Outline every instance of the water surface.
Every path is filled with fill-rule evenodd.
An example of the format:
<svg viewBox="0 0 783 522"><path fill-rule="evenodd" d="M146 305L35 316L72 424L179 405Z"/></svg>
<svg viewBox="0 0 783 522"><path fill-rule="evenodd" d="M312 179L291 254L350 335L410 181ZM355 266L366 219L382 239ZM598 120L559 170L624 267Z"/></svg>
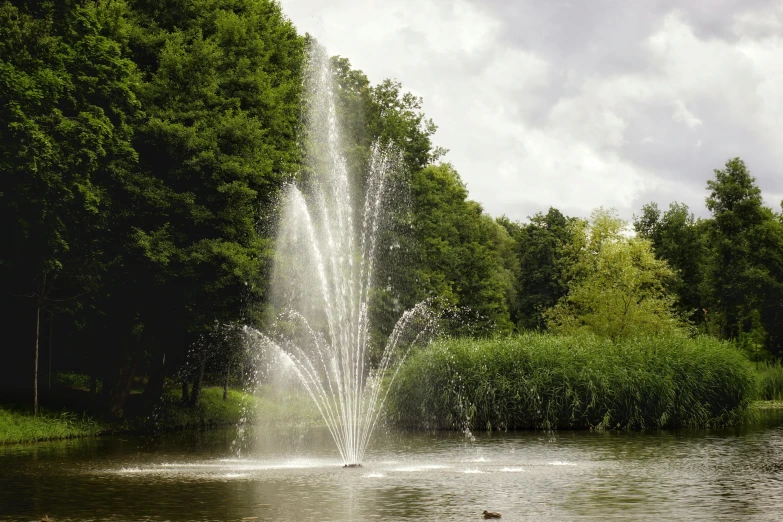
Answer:
<svg viewBox="0 0 783 522"><path fill-rule="evenodd" d="M721 430L684 430L653 433L542 432L477 434L473 438L454 433L414 434L376 434L362 468L345 469L325 429L256 428L237 457L236 429L146 438L119 436L0 447L0 520L39 520L46 513L53 520L235 520L256 516L258 520L398 520L416 518L436 520L478 520L483 509L502 512L504 520L568 520L618 518L629 519L776 520L783 514L783 410L766 411L761 425Z"/></svg>

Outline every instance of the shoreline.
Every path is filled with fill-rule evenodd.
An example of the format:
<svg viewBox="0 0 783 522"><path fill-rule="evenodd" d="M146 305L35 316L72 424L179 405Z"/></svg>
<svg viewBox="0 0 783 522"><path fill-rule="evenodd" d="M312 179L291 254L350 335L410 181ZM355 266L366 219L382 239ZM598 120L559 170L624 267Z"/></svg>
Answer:
<svg viewBox="0 0 783 522"><path fill-rule="evenodd" d="M6 446L65 440L88 437L98 437L122 434L143 434L152 431L146 425L146 419L126 419L116 424L100 421L72 412L45 412L36 419L32 414L19 412L18 407L0 404L0 446ZM168 423L154 426L154 431L160 433L191 431L227 427L238 424L241 418L217 418L213 412L203 406L197 410L190 410L189 415L190 422L182 422L182 418L177 419L179 423ZM23 438L19 437L13 438L8 436L9 413L14 416L13 421L29 425L37 422L49 427L51 431L47 435L42 431L40 435ZM783 409L783 400L755 400L749 408L757 410L774 410ZM236 395L250 396L242 392L234 391ZM178 405L178 409L187 410L184 406ZM204 390L219 390L215 387ZM241 406L235 399L234 405Z"/></svg>

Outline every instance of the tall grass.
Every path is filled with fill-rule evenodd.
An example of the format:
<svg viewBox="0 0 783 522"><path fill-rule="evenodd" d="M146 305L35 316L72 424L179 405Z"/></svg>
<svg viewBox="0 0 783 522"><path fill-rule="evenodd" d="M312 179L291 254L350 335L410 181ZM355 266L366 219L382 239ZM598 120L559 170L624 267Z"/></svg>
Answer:
<svg viewBox="0 0 783 522"><path fill-rule="evenodd" d="M66 412L41 411L38 416L34 416L31 412L10 406L0 406L0 444L30 442L95 435L105 430L104 426L89 417Z"/></svg>
<svg viewBox="0 0 783 522"><path fill-rule="evenodd" d="M758 385L758 399L765 400L783 401L783 366L780 361L773 363L762 363L757 365Z"/></svg>
<svg viewBox="0 0 783 522"><path fill-rule="evenodd" d="M391 421L405 427L420 429L546 429L569 428L610 429L643 429L671 427L705 427L740 423L752 415L749 406L755 396L756 384L752 368L743 355L730 345L705 337L695 339L649 338L617 343L590 337L568 337L533 333L490 340L444 340L414 354L401 369L391 388L387 413Z"/></svg>

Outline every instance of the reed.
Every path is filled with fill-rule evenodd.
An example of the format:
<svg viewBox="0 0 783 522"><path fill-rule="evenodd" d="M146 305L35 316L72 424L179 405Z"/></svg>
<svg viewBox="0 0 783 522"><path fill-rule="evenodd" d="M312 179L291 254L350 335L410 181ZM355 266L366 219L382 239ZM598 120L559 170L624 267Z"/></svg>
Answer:
<svg viewBox="0 0 783 522"><path fill-rule="evenodd" d="M616 343L592 337L567 337L548 334L529 333L516 336L486 340L462 339L441 340L414 354L401 369L390 390L387 413L388 419L399 426L416 429L603 429L648 429L731 425L743 422L753 416L749 407L757 392L753 370L742 353L730 345L705 337L693 339L663 338L645 338Z"/></svg>
<svg viewBox="0 0 783 522"><path fill-rule="evenodd" d="M757 365L758 387L758 398L761 400L774 401L783 401L783 366L780 361L772 363L761 363Z"/></svg>

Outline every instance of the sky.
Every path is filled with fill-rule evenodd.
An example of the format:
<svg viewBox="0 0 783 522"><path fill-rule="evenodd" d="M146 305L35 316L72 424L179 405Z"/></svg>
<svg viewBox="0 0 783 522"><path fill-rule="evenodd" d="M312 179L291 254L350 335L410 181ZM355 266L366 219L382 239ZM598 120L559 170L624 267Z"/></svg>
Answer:
<svg viewBox="0 0 783 522"><path fill-rule="evenodd" d="M783 0L641 0L637 1L481 0L280 0L284 11L301 33L309 32L333 55L348 57L353 67L364 71L374 85L386 78L399 79L404 89L424 98L423 111L439 126L433 142L450 150L445 159L457 169L471 194L492 216L504 215L520 221L551 206L568 215L585 217L597 206L614 207L626 220L639 213L643 204L654 201L664 210L673 201L686 203L697 216L708 216L706 183L729 158L741 156L762 190L766 204L778 212L783 194Z"/></svg>

